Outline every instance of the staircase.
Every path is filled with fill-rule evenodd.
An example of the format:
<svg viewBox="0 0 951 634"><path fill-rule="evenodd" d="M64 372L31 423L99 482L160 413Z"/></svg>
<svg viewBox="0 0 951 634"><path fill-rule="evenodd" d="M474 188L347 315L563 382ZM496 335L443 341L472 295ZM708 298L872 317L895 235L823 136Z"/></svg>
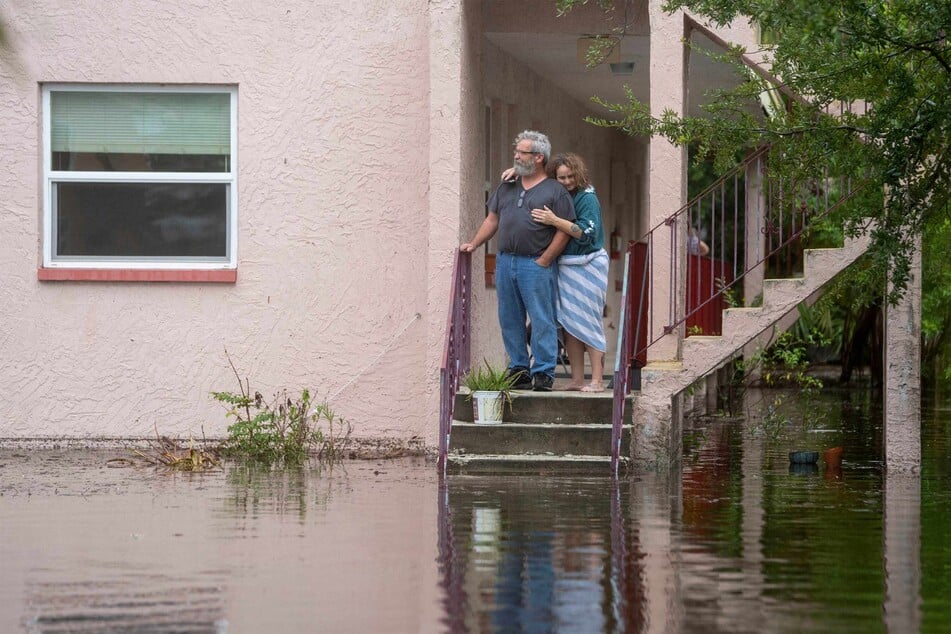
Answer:
<svg viewBox="0 0 951 634"><path fill-rule="evenodd" d="M457 253L441 378L439 465L446 471L461 473L543 473L584 472L611 473L621 469L661 468L680 459L681 393L740 354L768 330L781 325L796 308L859 258L869 248L868 236L846 240L842 248L801 250L800 238L807 227L848 202L862 186L850 176L824 174L810 181L788 182L765 171L770 148L759 149L682 208L653 227L642 239L629 244L625 261L622 305L613 394L547 393L518 392L502 426L474 425L471 404L459 390L459 379L469 368L470 253ZM716 336L682 336L688 319L733 288L748 274L752 280L771 262L802 263L801 277L761 280L762 306L724 309ZM688 277L687 254L680 253L688 231L704 219L717 240L709 245L710 258L720 268L706 280ZM651 345L676 337L675 359L647 362ZM722 230L740 214L745 214L743 249L735 233ZM685 281L709 288L691 299ZM640 366L639 393L632 394L632 369ZM791 269L773 266L769 269L788 274ZM751 296L760 288L750 283ZM809 192L823 192L822 197L809 196ZM655 294L663 298L653 306ZM733 201L732 209L722 201Z"/></svg>
<svg viewBox="0 0 951 634"><path fill-rule="evenodd" d="M681 360L649 363L641 371L640 392L634 400L634 441L631 445L631 461L635 469L651 468L677 460L681 450L680 417L678 395L741 353L744 348L769 329L778 325L804 301L843 271L867 250L870 240L866 237L846 240L842 248L804 250L804 274L798 278L763 280L763 305L758 307L731 308L724 310L721 336L690 336L683 340Z"/></svg>
<svg viewBox="0 0 951 634"><path fill-rule="evenodd" d="M768 279L763 282L763 305L756 307L727 308L723 313L722 336L688 336L683 342L681 363L666 362L649 364L641 370L641 392L653 397L670 398L732 359L748 344L796 310L797 306L819 290L855 261L867 250L870 240L867 235L847 240L842 248L804 249L804 272L802 278Z"/></svg>
<svg viewBox="0 0 951 634"><path fill-rule="evenodd" d="M659 464L674 457L680 446L678 428L671 416L671 399L739 354L751 342L792 313L803 302L859 258L869 246L868 236L847 240L842 248L804 250L804 276L796 278L764 280L762 306L725 309L720 336L689 336L683 342L681 360L650 363L640 371L640 391L627 395L621 433L620 470ZM448 473L479 474L611 474L612 393L544 392L514 391L512 407L506 407L502 425L478 425L473 422L473 407L464 388L455 393L446 467Z"/></svg>
<svg viewBox="0 0 951 634"><path fill-rule="evenodd" d="M539 474L590 474L605 475L610 473L613 394L609 391L601 393L559 392L542 393L527 391L514 392L511 410L506 406L503 423L499 425L474 424L472 403L464 389L456 394L447 467L448 473ZM629 416L622 430L622 450L625 456L630 455L631 422Z"/></svg>
<svg viewBox="0 0 951 634"><path fill-rule="evenodd" d="M724 311L721 336L689 336L683 341L681 361L648 363L640 372L640 391L627 396L621 431L620 469L640 468L676 459L680 445L679 428L670 406L677 395L736 356L744 347L796 310L797 306L823 287L862 255L869 245L868 236L847 240L842 248L805 250L803 277L763 281L763 306L728 309ZM611 474L611 447L613 396L610 392L596 393L515 391L511 408L506 408L502 425L475 425L472 406L464 389L455 393L447 445L446 471L450 473L539 474Z"/></svg>

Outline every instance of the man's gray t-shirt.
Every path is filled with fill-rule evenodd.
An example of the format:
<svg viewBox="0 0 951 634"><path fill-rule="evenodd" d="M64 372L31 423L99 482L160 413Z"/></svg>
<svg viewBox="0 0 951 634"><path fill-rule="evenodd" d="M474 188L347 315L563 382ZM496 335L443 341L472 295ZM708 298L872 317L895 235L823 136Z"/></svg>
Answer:
<svg viewBox="0 0 951 634"><path fill-rule="evenodd" d="M522 186L521 177L514 181L502 183L491 196L487 204L488 210L497 213L499 217L499 228L497 234L499 252L525 256L538 257L546 250L553 238L556 230L553 226L537 222L531 218L531 209L548 207L559 217L571 221L575 220L575 212L571 196L563 186L555 179L547 178L526 191Z"/></svg>

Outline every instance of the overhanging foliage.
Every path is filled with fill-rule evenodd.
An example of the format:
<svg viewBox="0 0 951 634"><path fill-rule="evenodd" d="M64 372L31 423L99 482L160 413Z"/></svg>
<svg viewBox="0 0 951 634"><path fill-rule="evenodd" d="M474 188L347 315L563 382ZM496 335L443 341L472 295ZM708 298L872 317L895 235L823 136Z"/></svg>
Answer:
<svg viewBox="0 0 951 634"><path fill-rule="evenodd" d="M683 117L670 110L654 117L648 105L637 101L629 91L627 103L604 104L612 114L594 123L623 130L631 135L661 135L677 145L695 144L722 167L730 163L738 150L771 143L783 159L769 167L792 175L813 173L824 164L868 181L867 196L851 205L843 220L847 231L855 232L865 218L874 218L871 279L880 281L887 272L894 285L893 301L907 284L911 252L926 225L945 222L951 191L951 100L947 99L951 85L951 53L946 36L951 29L951 3L932 0L815 2L811 0L671 0L663 7L668 11L686 10L719 26L741 19L754 22L766 36L762 51L726 50L722 56L739 64L744 52L762 56L771 73L780 79L783 88L803 99L784 99L785 108L770 108L769 117L750 114L749 103L775 101L775 87L754 74L740 86L711 95L703 117ZM559 0L559 10L567 10L585 0Z"/></svg>

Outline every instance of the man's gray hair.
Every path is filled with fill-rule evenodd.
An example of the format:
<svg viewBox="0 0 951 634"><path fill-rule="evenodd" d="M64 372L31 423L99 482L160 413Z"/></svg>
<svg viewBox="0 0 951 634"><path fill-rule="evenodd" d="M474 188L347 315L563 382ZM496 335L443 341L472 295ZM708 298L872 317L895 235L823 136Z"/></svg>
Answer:
<svg viewBox="0 0 951 634"><path fill-rule="evenodd" d="M551 145L549 139L545 134L531 130L525 130L516 137L515 142L516 146L521 140L530 140L532 143L532 152L543 154L545 164L549 161L551 150Z"/></svg>

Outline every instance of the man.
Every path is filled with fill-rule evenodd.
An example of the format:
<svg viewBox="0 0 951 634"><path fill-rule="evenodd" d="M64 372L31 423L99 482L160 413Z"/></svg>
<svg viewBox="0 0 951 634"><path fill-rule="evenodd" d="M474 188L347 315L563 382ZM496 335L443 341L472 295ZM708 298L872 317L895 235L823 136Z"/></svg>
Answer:
<svg viewBox="0 0 951 634"><path fill-rule="evenodd" d="M557 325L555 316L556 292L556 260L570 239L569 235L551 226L532 220L531 209L548 207L559 217L574 221L575 214L571 197L562 185L555 180L546 178L545 168L550 156L551 147L548 138L542 133L526 130L516 137L514 152L515 179L501 184L488 201L488 214L472 240L460 246L463 252L472 252L499 232L495 274L498 304L498 316L504 345L510 361L508 372L515 380L515 389L532 389L546 392L552 390L558 350ZM527 316L531 321L531 341L532 361L529 369Z"/></svg>

